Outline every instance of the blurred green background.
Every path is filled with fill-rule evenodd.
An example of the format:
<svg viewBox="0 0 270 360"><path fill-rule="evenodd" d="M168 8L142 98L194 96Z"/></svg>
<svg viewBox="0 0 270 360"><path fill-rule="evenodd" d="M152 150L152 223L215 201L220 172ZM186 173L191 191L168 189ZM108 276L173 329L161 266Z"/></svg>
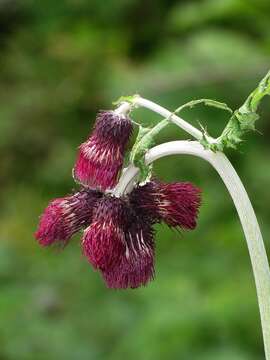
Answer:
<svg viewBox="0 0 270 360"><path fill-rule="evenodd" d="M78 145L87 137L98 109L108 109L118 96L138 93L172 110L188 100L207 97L226 102L236 109L270 67L270 0L205 0L201 1L153 0L0 0L0 185L0 359L11 360L85 359L90 360L142 359L149 360L167 359L196 360L263 360L263 350L255 288L248 254L240 224L230 198L214 170L202 160L183 157L173 157L161 160L155 166L156 173L165 180L179 180L192 181L203 189L203 203L197 230L180 236L162 226L158 227L156 278L148 287L136 290L114 291L106 289L99 275L93 271L81 254L79 235L62 251L39 248L33 236L40 214L51 198L63 196L75 187L71 174ZM260 109L259 133L248 135L239 152L228 153L251 196L269 252L270 225L269 215L270 193L269 147L270 123L270 107L268 98ZM200 107L184 112L183 117L198 127L198 121L208 128L211 135L217 136L227 122L227 114L215 109ZM172 126L160 136L159 141L187 138L181 130ZM158 117L145 110L133 112L135 120L148 124L158 121Z"/></svg>

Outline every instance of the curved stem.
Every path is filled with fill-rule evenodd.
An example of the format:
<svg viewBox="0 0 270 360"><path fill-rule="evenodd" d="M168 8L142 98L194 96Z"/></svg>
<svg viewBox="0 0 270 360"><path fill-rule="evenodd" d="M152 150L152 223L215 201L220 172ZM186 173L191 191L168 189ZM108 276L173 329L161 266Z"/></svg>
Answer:
<svg viewBox="0 0 270 360"><path fill-rule="evenodd" d="M268 261L264 244L256 216L247 193L241 181L231 163L223 153L219 152L215 153L204 149L200 143L196 141L171 141L173 142L164 143L153 148L147 153L145 159L147 164L151 163L159 158L175 154L184 154L197 156L209 162L216 170L222 179L230 194L237 210L245 236L251 260L256 286L261 319L266 360L270 360L270 273ZM124 193L131 191L135 179L139 170L131 164L123 173L115 190L115 195L119 196Z"/></svg>
<svg viewBox="0 0 270 360"><path fill-rule="evenodd" d="M195 138L199 140L201 140L203 135L201 131L196 128L172 112L168 110L149 100L143 98L139 96L136 96L133 101L133 104L142 107L146 108L155 112L159 114L165 118L169 118L171 121L191 135Z"/></svg>

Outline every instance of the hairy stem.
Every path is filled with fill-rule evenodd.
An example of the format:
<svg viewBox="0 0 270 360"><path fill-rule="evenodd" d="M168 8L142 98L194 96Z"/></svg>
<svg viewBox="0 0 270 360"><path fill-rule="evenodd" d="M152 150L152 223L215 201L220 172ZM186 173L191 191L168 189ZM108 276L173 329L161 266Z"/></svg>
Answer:
<svg viewBox="0 0 270 360"><path fill-rule="evenodd" d="M222 179L228 190L231 196L238 213L245 236L251 260L256 286L261 319L262 328L266 360L270 360L270 273L268 261L264 244L256 216L247 193L239 177L230 162L224 154L220 152L215 153L209 150L205 150L199 142L195 141L173 141L156 146L148 151L145 158L146 163L149 164L158 159L166 156L178 154L194 155L208 161L216 170ZM134 182L139 170L131 164L123 174L114 193L119 196L132 190Z"/></svg>

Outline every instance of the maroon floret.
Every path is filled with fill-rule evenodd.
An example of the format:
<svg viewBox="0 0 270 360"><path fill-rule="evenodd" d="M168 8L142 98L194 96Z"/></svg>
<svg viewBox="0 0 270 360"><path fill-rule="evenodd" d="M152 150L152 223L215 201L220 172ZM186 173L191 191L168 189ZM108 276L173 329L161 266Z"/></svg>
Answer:
<svg viewBox="0 0 270 360"><path fill-rule="evenodd" d="M79 153L77 159L74 169L74 176L78 181L86 186L93 187L97 187L103 190L109 189L115 186L117 181L118 175L123 165L125 151L133 129L131 120L126 116L118 114L114 111L104 111L99 113L96 122L93 132L86 142L82 143L79 149Z"/></svg>
<svg viewBox="0 0 270 360"><path fill-rule="evenodd" d="M71 237L71 236L82 228L87 226L91 223L93 210L97 201L102 195L100 192L88 189L84 189L70 196L56 199L50 202L41 217L38 229L35 236L41 246L47 246L59 241L66 243Z"/></svg>
<svg viewBox="0 0 270 360"><path fill-rule="evenodd" d="M153 230L150 223L142 219L135 215L134 215L129 219L133 221L129 224L129 228L125 234L125 251L121 254L120 262L110 269L102 272L103 277L108 287L117 289L134 288L145 285L154 278L154 241Z"/></svg>
<svg viewBox="0 0 270 360"><path fill-rule="evenodd" d="M178 227L184 229L193 229L196 227L196 223L199 207L201 203L201 190L190 183L186 182L165 183L155 180L153 180L142 186L138 186L130 193L130 201L132 205L154 221L156 222L163 221L168 225L174 227Z"/></svg>
<svg viewBox="0 0 270 360"><path fill-rule="evenodd" d="M104 197L99 203L93 215L93 220L91 225L85 230L82 243L84 254L95 269L105 270L118 263L122 253L125 248L125 234L124 234L126 214L126 203L121 199L113 197Z"/></svg>

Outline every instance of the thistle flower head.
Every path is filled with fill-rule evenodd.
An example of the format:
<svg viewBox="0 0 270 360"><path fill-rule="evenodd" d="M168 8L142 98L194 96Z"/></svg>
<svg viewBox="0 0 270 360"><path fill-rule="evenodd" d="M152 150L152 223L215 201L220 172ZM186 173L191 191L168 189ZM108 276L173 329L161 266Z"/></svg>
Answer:
<svg viewBox="0 0 270 360"><path fill-rule="evenodd" d="M101 272L106 283L109 288L136 288L140 286L145 285L154 278L154 241L153 230L150 223L141 218L132 211L129 211L129 221L125 233L125 248L121 255L117 264L111 268Z"/></svg>
<svg viewBox="0 0 270 360"><path fill-rule="evenodd" d="M83 251L85 255L92 264L94 268L104 270L108 269L117 263L125 248L125 233L124 233L126 218L126 203L121 199L113 197L104 197L99 203L93 215L93 219L91 225L84 231L83 242L82 240Z"/></svg>
<svg viewBox="0 0 270 360"><path fill-rule="evenodd" d="M134 207L138 209L147 216L157 222L164 221L167 225L184 229L194 229L196 226L196 221L201 200L200 195L202 191L190 183L186 182L165 183L155 180L149 182L142 186L137 186L130 195L130 201Z"/></svg>
<svg viewBox="0 0 270 360"><path fill-rule="evenodd" d="M110 288L134 288L145 284L154 277L154 245L153 230L149 221L140 217L125 199L108 196L100 200L98 205L94 211L92 224L85 230L82 243L84 254L95 268L101 271L105 281Z"/></svg>
<svg viewBox="0 0 270 360"><path fill-rule="evenodd" d="M153 225L158 222L163 221L170 226L186 229L193 229L196 225L196 221L200 200L200 190L189 183L174 183L168 184L153 180L142 186L138 186L128 195L122 198L102 193L116 185L119 172L123 164L125 150L132 131L132 122L127 116L115 111L99 112L93 132L86 142L81 145L74 169L74 177L84 185L84 189L71 196L54 200L49 204L41 218L36 237L41 245L49 245L57 241L61 241L65 244L70 237L81 228L85 228L82 240L83 253L95 269L99 270L109 288L136 288L146 284L154 278L155 243Z"/></svg>
<svg viewBox="0 0 270 360"><path fill-rule="evenodd" d="M100 192L88 189L84 189L70 196L56 199L50 202L41 217L38 229L35 235L36 238L41 245L46 246L50 245L58 241L65 243L70 239L72 235L84 227L91 223L93 209L97 201L102 195Z"/></svg>
<svg viewBox="0 0 270 360"><path fill-rule="evenodd" d="M114 111L104 111L99 113L94 128L93 132L86 142L82 143L79 149L79 153L77 159L74 169L74 175L77 180L86 186L93 187L97 187L104 190L114 187L116 185L118 174L122 167L124 159L124 154L127 144L132 133L132 123L128 116L120 114Z"/></svg>

